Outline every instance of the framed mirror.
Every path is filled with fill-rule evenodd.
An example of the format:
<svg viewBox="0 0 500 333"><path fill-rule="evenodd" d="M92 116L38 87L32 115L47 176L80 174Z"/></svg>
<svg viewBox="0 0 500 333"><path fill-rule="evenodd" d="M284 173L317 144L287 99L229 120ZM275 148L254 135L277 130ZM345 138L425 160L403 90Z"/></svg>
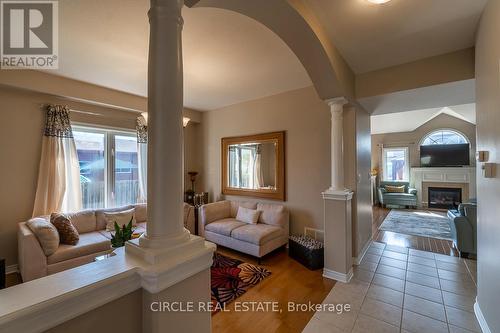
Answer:
<svg viewBox="0 0 500 333"><path fill-rule="evenodd" d="M237 137L222 138L222 145L221 149L222 155L222 193L228 195L252 196L270 199L285 201L285 132L275 132L269 133Z"/></svg>

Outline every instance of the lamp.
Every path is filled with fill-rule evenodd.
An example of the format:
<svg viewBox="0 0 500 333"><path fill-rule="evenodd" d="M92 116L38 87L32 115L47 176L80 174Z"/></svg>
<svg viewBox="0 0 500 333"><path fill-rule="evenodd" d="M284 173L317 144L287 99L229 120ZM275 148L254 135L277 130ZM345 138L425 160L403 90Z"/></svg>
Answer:
<svg viewBox="0 0 500 333"><path fill-rule="evenodd" d="M190 121L190 118L186 117L183 117L183 127L186 127ZM142 112L141 115L145 120L146 125L148 122L148 113L146 112Z"/></svg>

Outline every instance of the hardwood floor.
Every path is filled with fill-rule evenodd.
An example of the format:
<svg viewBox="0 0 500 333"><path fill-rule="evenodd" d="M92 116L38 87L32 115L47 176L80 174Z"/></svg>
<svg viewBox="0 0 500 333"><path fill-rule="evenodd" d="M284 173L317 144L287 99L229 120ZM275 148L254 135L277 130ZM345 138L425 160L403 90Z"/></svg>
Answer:
<svg viewBox="0 0 500 333"><path fill-rule="evenodd" d="M212 329L214 333L232 332L247 333L280 332L301 332L315 312L287 312L287 302L321 304L336 282L322 277L322 270L311 271L306 268L288 256L286 249L281 248L265 257L260 265L272 271L271 276L267 278L235 300L235 302L278 302L283 313L273 312L235 312L234 303L229 304L226 309L230 312L219 312L212 316ZM256 259L229 249L218 246L218 252L253 264L258 264Z"/></svg>
<svg viewBox="0 0 500 333"><path fill-rule="evenodd" d="M392 245L401 246L426 251L452 256L458 256L458 251L453 247L453 243L450 241L427 237L416 236L380 230L378 229L390 211L390 209L374 206L373 209L373 221L372 228L373 240L376 241Z"/></svg>

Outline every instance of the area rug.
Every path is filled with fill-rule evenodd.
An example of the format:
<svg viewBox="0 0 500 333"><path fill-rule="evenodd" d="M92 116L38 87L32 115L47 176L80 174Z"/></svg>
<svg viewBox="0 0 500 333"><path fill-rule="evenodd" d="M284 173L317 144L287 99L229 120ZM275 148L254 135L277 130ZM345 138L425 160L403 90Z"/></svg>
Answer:
<svg viewBox="0 0 500 333"><path fill-rule="evenodd" d="M436 238L439 239L452 240L451 230L447 218L444 213L427 211L397 210L394 209L390 211L382 224L378 229L382 230L411 235Z"/></svg>
<svg viewBox="0 0 500 333"><path fill-rule="evenodd" d="M262 267L258 266L225 256L215 252L211 269L211 298L213 306L213 313L218 311L234 300L239 297L252 287L256 285L270 275L270 271Z"/></svg>

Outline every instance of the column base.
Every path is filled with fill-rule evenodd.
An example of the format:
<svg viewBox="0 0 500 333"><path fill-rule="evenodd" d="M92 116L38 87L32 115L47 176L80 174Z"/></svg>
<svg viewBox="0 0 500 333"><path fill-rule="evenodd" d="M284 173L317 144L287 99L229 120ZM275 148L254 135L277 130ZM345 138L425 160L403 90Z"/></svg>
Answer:
<svg viewBox="0 0 500 333"><path fill-rule="evenodd" d="M322 192L322 199L339 200L351 200L353 196L354 192L349 189L338 189L330 188Z"/></svg>
<svg viewBox="0 0 500 333"><path fill-rule="evenodd" d="M209 269L212 263L213 253L216 248L215 244L206 241L202 238L197 236L189 235L188 240L177 245L161 248L149 248L141 246L138 239L129 241L125 245L125 254L144 261L148 264L138 272L141 276L141 286L151 293L156 293L189 277L205 269Z"/></svg>
<svg viewBox="0 0 500 333"><path fill-rule="evenodd" d="M349 283L353 276L353 269L349 270L347 274L338 272L324 268L323 271L323 277L335 280L341 282L345 283Z"/></svg>
<svg viewBox="0 0 500 333"><path fill-rule="evenodd" d="M162 249L175 247L188 241L190 237L190 232L185 228L183 228L182 232L175 236L166 238L164 237L150 237L147 232L139 237L139 246L152 249L157 248L162 248Z"/></svg>

